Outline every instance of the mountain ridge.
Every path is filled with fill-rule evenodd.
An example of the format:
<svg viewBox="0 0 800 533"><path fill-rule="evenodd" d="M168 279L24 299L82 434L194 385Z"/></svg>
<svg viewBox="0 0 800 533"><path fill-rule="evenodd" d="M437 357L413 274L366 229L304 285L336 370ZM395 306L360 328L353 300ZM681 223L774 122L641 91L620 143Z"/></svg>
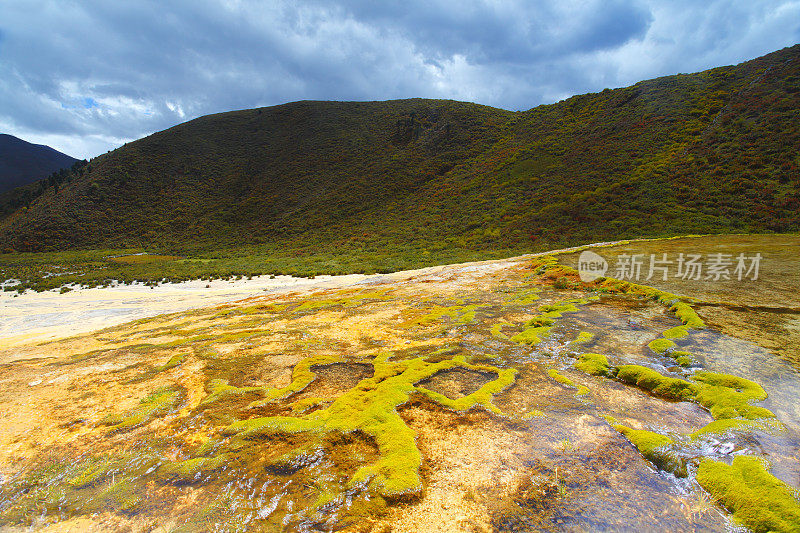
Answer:
<svg viewBox="0 0 800 533"><path fill-rule="evenodd" d="M26 204L1 210L0 245L22 251L139 246L184 252L268 245L299 253L322 248L340 251L408 247L424 252L428 247L519 250L608 239L692 233L797 231L800 227L797 147L800 143L800 128L794 110L800 108L800 44L737 65L641 81L631 86L582 95L523 111L509 111L466 102L420 99L365 102L300 101L271 107L206 115L130 143L74 170L74 180L58 189L47 188Z"/></svg>
<svg viewBox="0 0 800 533"><path fill-rule="evenodd" d="M0 133L0 194L17 187L27 185L38 179L47 178L49 174L71 166L79 160L45 145L34 144L9 134Z"/></svg>

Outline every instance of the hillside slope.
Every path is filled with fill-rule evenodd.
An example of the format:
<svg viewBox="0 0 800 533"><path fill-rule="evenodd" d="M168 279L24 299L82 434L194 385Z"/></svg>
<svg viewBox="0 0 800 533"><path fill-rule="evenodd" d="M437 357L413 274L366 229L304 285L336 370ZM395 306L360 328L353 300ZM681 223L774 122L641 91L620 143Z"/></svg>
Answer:
<svg viewBox="0 0 800 533"><path fill-rule="evenodd" d="M26 185L38 179L45 178L50 174L64 168L72 166L77 160L48 146L33 144L8 134L0 134L0 193L4 192L19 186Z"/></svg>
<svg viewBox="0 0 800 533"><path fill-rule="evenodd" d="M323 249L341 252L406 247L423 251L430 247L479 250L504 248L518 250L601 239L686 233L795 231L800 229L800 156L800 44L739 65L643 81L630 87L579 96L519 113L469 103L416 99L381 102L302 102L202 117L129 144L77 168L68 183L47 189L0 222L0 245L17 250L35 250L138 246L183 252L267 245L298 252Z"/></svg>

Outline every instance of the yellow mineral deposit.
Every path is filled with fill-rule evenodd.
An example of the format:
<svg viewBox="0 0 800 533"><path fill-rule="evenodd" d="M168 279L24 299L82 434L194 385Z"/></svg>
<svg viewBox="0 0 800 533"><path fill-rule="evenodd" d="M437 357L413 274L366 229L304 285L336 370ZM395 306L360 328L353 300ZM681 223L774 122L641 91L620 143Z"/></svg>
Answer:
<svg viewBox="0 0 800 533"><path fill-rule="evenodd" d="M786 288L776 312L763 303L763 285L685 290L690 285L635 282L602 277L584 284L574 269L575 251L382 275L187 283L154 288L123 287L3 297L0 356L0 530L97 531L491 531L651 529L656 515L660 529L724 531L741 524L755 531L796 531L800 526L797 396L800 392L796 353L785 347L784 329L798 323L796 287L788 287L781 271L763 270L765 283ZM682 242L696 250L753 245L743 237L702 237ZM654 250L682 244L675 240L616 244L595 249L607 255L639 245ZM750 309L777 325L756 337L747 324ZM781 236L755 242L766 258L782 252Z"/></svg>

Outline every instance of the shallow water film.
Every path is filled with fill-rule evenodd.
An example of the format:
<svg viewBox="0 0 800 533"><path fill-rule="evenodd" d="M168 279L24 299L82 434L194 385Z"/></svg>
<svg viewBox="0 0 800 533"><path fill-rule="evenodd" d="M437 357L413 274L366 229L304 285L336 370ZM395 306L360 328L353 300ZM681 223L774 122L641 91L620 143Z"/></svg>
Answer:
<svg viewBox="0 0 800 533"><path fill-rule="evenodd" d="M594 250L610 260L618 254L761 253L760 278L715 285L711 280L614 280L613 264L606 276L584 283L577 272L579 251L370 277L343 289L261 296L232 304L145 319L86 335L0 351L0 531L90 531L586 531L607 530L796 531L800 529L800 367L795 340L798 329L799 238L733 236L634 242Z"/></svg>

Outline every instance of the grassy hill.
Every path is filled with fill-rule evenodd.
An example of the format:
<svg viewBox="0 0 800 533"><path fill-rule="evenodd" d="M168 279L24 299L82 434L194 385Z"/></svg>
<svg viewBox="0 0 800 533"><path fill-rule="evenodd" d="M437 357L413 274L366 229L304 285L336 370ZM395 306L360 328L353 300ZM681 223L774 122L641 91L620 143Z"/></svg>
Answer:
<svg viewBox="0 0 800 533"><path fill-rule="evenodd" d="M78 160L47 146L34 144L7 134L0 134L0 193L31 183L39 179L47 178L50 174L71 166Z"/></svg>
<svg viewBox="0 0 800 533"><path fill-rule="evenodd" d="M513 113L468 103L419 100L368 103L300 102L271 108L232 112L203 117L135 142L91 161L82 177L58 192L48 191L41 198L3 222L2 237L16 249L48 249L102 244L120 246L146 243L178 248L215 248L296 238L300 235L345 232L403 196L416 196L426 182L440 178L455 166L476 159L496 140Z"/></svg>
<svg viewBox="0 0 800 533"><path fill-rule="evenodd" d="M59 187L46 187L24 204L0 206L0 245L7 251L75 250L101 248L134 248L186 256L214 258L254 255L293 258L371 256L369 270L428 264L446 258L474 258L605 239L714 232L784 232L800 230L800 117L800 44L739 65L643 81L629 87L578 96L518 113L463 102L415 99L380 102L302 102L202 117L131 143L77 168ZM403 256L401 263L384 258Z"/></svg>

